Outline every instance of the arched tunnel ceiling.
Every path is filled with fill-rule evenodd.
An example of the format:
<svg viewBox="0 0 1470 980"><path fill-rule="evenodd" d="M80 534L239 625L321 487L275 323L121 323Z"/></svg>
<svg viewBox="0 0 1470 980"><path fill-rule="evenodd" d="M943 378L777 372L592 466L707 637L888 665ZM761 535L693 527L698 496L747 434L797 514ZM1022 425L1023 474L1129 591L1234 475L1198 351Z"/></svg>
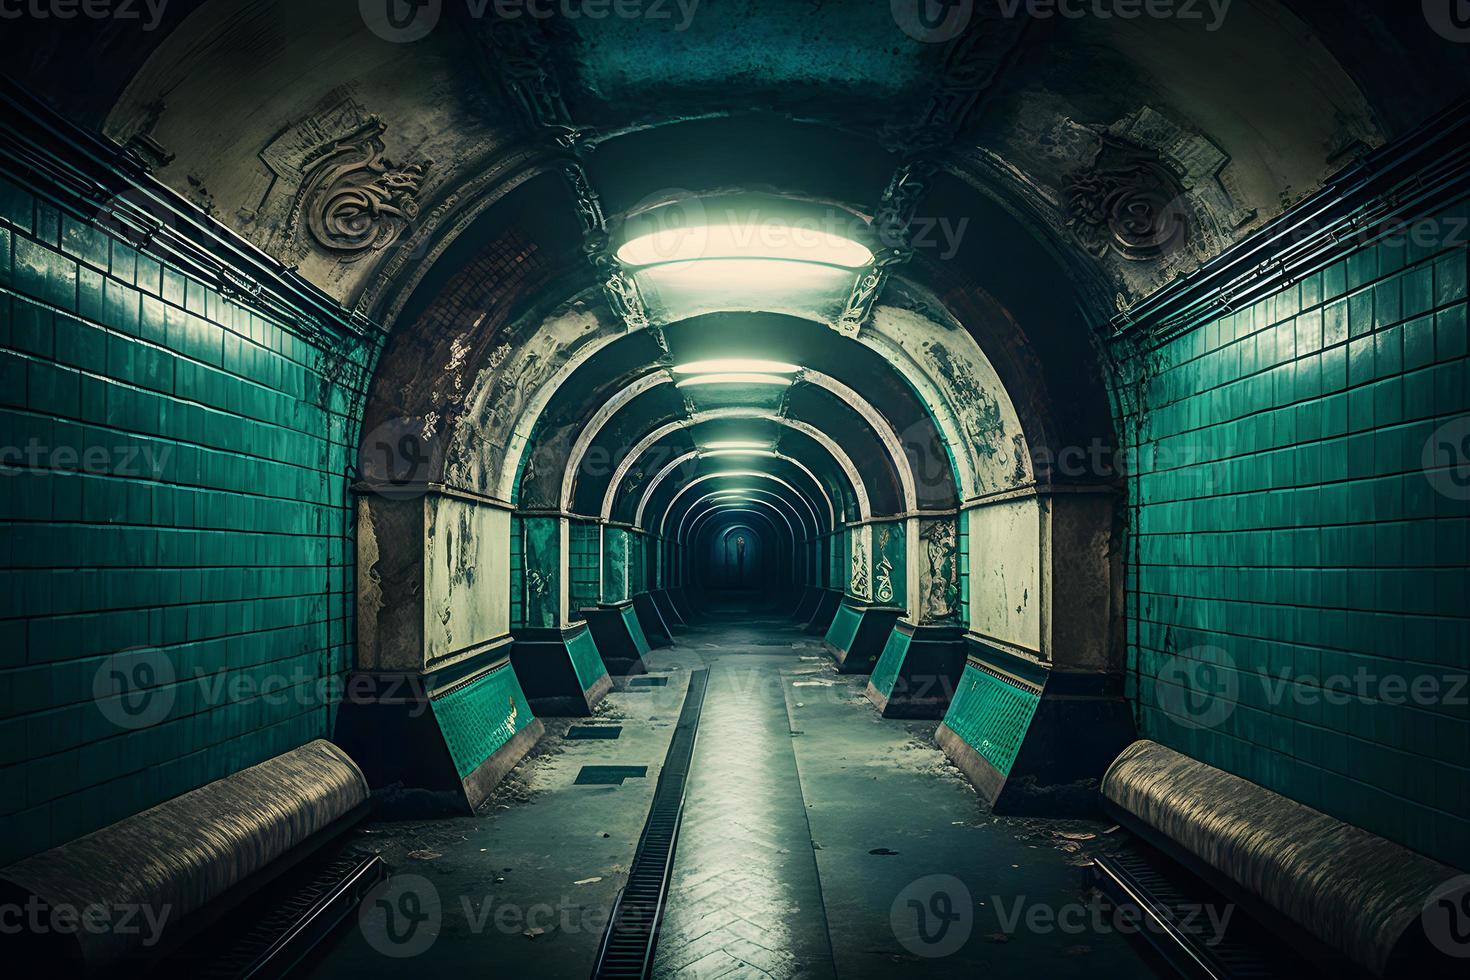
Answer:
<svg viewBox="0 0 1470 980"><path fill-rule="evenodd" d="M853 421L853 386L820 391L803 380L788 391L680 397L651 388L599 437L626 447L673 418L756 406L833 435L860 476L860 489L819 441L785 434L772 447L796 449L839 510L935 507L1027 483L1036 449L1111 441L1106 388L1092 329L1260 226L1352 160L1461 93L1470 47L1446 42L1416 18L1348 4L1362 31L1344 31L1342 7L1264 0L1194 6L1199 18L1003 17L997 4L961 4L959 29L934 37L895 6L863 0L662 5L667 17L596 17L572 4L573 17L471 17L458 2L414 8L442 18L407 37L350 4L208 0L170 8L155 29L102 39L78 27L27 49L23 31L8 32L9 70L124 144L165 182L324 289L391 329L364 428L412 421L436 439L438 478L507 500L518 480L540 505L568 506L556 460L570 458L595 409L669 360L661 333L626 334L581 250L590 199L567 184L573 149L611 229L651 202L736 189L826 202L875 220L897 165L918 154L938 160L912 215L913 259L891 276L855 342L830 335L808 355L830 377L849 364L872 413ZM74 92L49 61L104 50L113 86ZM1120 203L1140 202L1167 218L1169 241L1136 236ZM375 217L364 226L333 211L334 201L368 198ZM671 433L651 451L690 450L698 426ZM578 511L608 494L593 480L574 488ZM951 457L958 484L933 477ZM738 298L714 300L709 313L738 309ZM614 488L620 515L633 494Z"/></svg>
<svg viewBox="0 0 1470 980"><path fill-rule="evenodd" d="M1341 5L1236 0L1217 24L1203 4L1202 20L1046 17L1021 30L1023 18L995 18L979 27L982 66L998 75L955 145L954 165L987 173L1020 200L1052 211L1064 226L1068 185L1095 160L1104 132L1136 135L1186 170L1208 232L1178 263L1194 264L1310 191L1363 144L1374 145L1456 94L1467 62L1464 46L1443 42L1419 19L1354 5L1354 17L1344 18ZM172 157L159 176L269 251L298 258L304 274L346 301L356 300L372 278L374 262L322 253L298 239L289 219L305 159L319 142L377 119L388 158L399 164L430 163L417 196L421 213L469 205L467 186L520 143L512 111L481 66L499 51L494 17L463 24L459 3L444 3L442 21L419 40L394 44L365 25L358 4L211 0L170 10L159 28L104 41L74 32L70 42L81 51L105 50L121 96L104 109L101 88L73 94L64 82L50 87L123 142L142 136ZM921 116L943 68L947 45L917 40L900 27L888 5L864 0L803 4L748 2L696 5L687 21L678 4L660 5L666 17L520 19L510 26L518 40L537 27L529 54L555 75L572 118L614 144L619 133L681 120L752 111L821 123L900 147L905 121ZM853 200L870 200L889 168L865 158L830 156L824 170L850 170ZM1174 270L1142 269L1104 255L1109 279L1132 296L1157 284ZM12 72L48 81L60 37L21 51ZM1341 28L1347 18L1381 41L1369 54ZM1405 80L1423 80L1428 90L1415 100L1403 94ZM992 17L990 4L974 4L974 19ZM830 174L839 194L844 175Z"/></svg>
<svg viewBox="0 0 1470 980"><path fill-rule="evenodd" d="M697 448L718 449L720 443L755 441L760 447L794 456L818 474L839 509L854 517L860 510L884 515L957 506L955 483L943 437L917 394L879 353L810 321L766 314L717 314L672 324L662 333L670 352L661 352L648 331L636 332L609 344L575 370L548 405L527 451L516 501L522 508L559 510L597 517L644 486L667 461ZM822 368L802 373L788 386L716 385L679 389L669 367L736 355Z"/></svg>

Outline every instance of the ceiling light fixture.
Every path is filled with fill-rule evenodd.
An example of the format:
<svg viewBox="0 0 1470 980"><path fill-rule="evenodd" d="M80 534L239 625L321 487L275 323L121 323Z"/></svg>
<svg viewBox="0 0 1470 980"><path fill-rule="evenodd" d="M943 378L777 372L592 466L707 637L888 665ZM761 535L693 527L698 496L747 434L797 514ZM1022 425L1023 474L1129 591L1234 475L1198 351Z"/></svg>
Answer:
<svg viewBox="0 0 1470 980"><path fill-rule="evenodd" d="M718 449L701 451L699 456L709 458L735 456L758 456L768 458L779 458L778 454L771 449Z"/></svg>
<svg viewBox="0 0 1470 980"><path fill-rule="evenodd" d="M663 228L632 238L617 249L617 259L626 266L641 267L659 264L703 260L782 260L855 269L867 266L873 259L872 252L859 242L816 227L817 222L758 220L754 217L748 222Z"/></svg>
<svg viewBox="0 0 1470 980"><path fill-rule="evenodd" d="M785 386L791 384L792 379L784 376L752 373L732 373L726 373L699 375L685 378L676 382L677 388L714 384L775 385Z"/></svg>
<svg viewBox="0 0 1470 980"><path fill-rule="evenodd" d="M706 450L749 450L770 449L770 444L766 442L731 440L724 440L720 441L714 441L703 444L702 448Z"/></svg>
<svg viewBox="0 0 1470 980"><path fill-rule="evenodd" d="M678 375L694 375L716 373L792 374L802 369L798 365L775 361L749 358L722 358L690 362L674 366L671 371Z"/></svg>

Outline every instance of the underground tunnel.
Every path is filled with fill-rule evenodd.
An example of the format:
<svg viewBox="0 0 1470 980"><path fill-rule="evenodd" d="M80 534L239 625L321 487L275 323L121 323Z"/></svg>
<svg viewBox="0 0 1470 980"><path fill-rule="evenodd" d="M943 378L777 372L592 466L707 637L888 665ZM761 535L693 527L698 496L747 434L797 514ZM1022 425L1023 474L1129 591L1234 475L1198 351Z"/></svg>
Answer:
<svg viewBox="0 0 1470 980"><path fill-rule="evenodd" d="M17 976L338 977L1464 977L1470 959L1470 357L1470 23L1459 0L814 0L0 0L0 949Z"/></svg>

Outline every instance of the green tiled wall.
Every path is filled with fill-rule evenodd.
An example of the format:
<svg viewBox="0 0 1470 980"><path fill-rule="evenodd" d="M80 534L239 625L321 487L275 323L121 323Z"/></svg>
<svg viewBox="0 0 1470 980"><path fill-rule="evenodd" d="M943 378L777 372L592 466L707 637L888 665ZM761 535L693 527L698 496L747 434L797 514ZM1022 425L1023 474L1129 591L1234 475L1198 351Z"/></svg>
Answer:
<svg viewBox="0 0 1470 980"><path fill-rule="evenodd" d="M966 666L943 722L1003 775L1008 776L1040 699L1038 694L1002 681L971 663Z"/></svg>
<svg viewBox="0 0 1470 980"><path fill-rule="evenodd" d="M606 668L589 629L583 628L567 642L567 650L575 672L583 690L587 690L606 673Z"/></svg>
<svg viewBox="0 0 1470 980"><path fill-rule="evenodd" d="M626 528L608 526L601 529L602 539L602 557L603 579L601 600L605 602L621 602L630 598L632 583L632 559L633 543L629 532Z"/></svg>
<svg viewBox="0 0 1470 980"><path fill-rule="evenodd" d="M847 592L849 585L850 573L849 530L843 529L830 535L827 539L829 551L828 579L827 588Z"/></svg>
<svg viewBox="0 0 1470 980"><path fill-rule="evenodd" d="M7 832L0 840L0 865L76 836L333 731L329 690L351 661L352 532L346 479L369 351L343 341L331 354L287 323L273 322L0 179L0 450L6 454L0 484L0 803ZM114 668L130 682L127 696L106 696ZM120 664L108 657L129 648L146 648ZM124 702L140 714L117 714Z"/></svg>
<svg viewBox="0 0 1470 980"><path fill-rule="evenodd" d="M513 629L526 626L525 600L526 580L525 557L525 527L522 517L516 516L511 519L510 540L510 622Z"/></svg>
<svg viewBox="0 0 1470 980"><path fill-rule="evenodd" d="M631 531L629 535L629 581L628 592L629 596L650 590L653 567L654 539L640 531Z"/></svg>
<svg viewBox="0 0 1470 980"><path fill-rule="evenodd" d="M850 649L862 620L862 614L844 602L838 608L824 638L824 642L839 650L846 650Z"/></svg>
<svg viewBox="0 0 1470 980"><path fill-rule="evenodd" d="M535 628L548 628L562 625L559 618L561 528L559 517L517 517L520 534L513 536L512 573L520 572L521 586L513 592L513 600L518 601L522 610L519 626Z"/></svg>
<svg viewBox="0 0 1470 980"><path fill-rule="evenodd" d="M459 775L464 779L534 719L513 669L506 663L476 679L433 700L432 707Z"/></svg>
<svg viewBox="0 0 1470 980"><path fill-rule="evenodd" d="M569 579L569 618L573 621L581 621L580 609L597 605L600 600L599 561L599 529L597 523L573 521L569 525L568 573Z"/></svg>
<svg viewBox="0 0 1470 980"><path fill-rule="evenodd" d="M650 652L651 648L633 607L630 605L623 608L620 613L632 638L640 656L645 656Z"/></svg>
<svg viewBox="0 0 1470 980"><path fill-rule="evenodd" d="M1439 245L1421 235L1370 245L1277 294L1131 357L1136 393L1122 426L1136 459L1131 485L1128 632L1131 684L1142 734L1345 820L1460 867L1470 867L1470 716L1463 679L1470 665L1470 504L1445 469L1425 468L1425 452L1450 444L1463 467L1470 449L1470 364L1467 358L1465 203L1427 225L1444 233ZM1329 678L1349 692L1346 699L1323 694ZM1424 694L1406 696L1399 687L1418 683Z"/></svg>
<svg viewBox="0 0 1470 980"><path fill-rule="evenodd" d="M967 511L961 511L956 517L956 527L958 572L959 620L961 624L968 626L970 622L970 560L969 515Z"/></svg>
<svg viewBox="0 0 1470 980"><path fill-rule="evenodd" d="M890 633L882 652L870 675L870 684L885 697L890 696L912 639L911 635L902 631L895 627Z"/></svg>

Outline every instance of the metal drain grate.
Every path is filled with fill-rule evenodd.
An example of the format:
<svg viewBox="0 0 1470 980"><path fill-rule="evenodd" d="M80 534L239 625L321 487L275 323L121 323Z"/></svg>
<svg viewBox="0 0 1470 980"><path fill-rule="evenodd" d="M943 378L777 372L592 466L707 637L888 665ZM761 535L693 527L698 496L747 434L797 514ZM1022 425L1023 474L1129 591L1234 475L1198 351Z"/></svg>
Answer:
<svg viewBox="0 0 1470 980"><path fill-rule="evenodd" d="M637 676L629 680L629 686L636 687L646 687L667 686L669 678L665 676Z"/></svg>
<svg viewBox="0 0 1470 980"><path fill-rule="evenodd" d="M647 977L651 974L682 812L684 795L709 673L701 669L692 674L678 722L654 794L653 802L625 885L616 902L592 976L598 980L618 980Z"/></svg>
<svg viewBox="0 0 1470 980"><path fill-rule="evenodd" d="M1092 874L1098 887L1115 902L1137 908L1150 922L1139 932L1182 976L1210 980L1261 980L1295 975L1295 971L1281 972L1269 957L1230 934L1219 936L1210 934L1205 916L1199 914L1203 903L1201 893L1186 891L1186 886L1150 856L1130 848L1114 853L1095 857Z"/></svg>
<svg viewBox="0 0 1470 980"><path fill-rule="evenodd" d="M626 778L645 778L647 773L647 766L614 766L583 766L574 782L580 785L621 785Z"/></svg>
<svg viewBox="0 0 1470 980"><path fill-rule="evenodd" d="M614 740L619 738L622 730L622 726L602 725L604 726L574 726L570 727L565 737L570 740Z"/></svg>
<svg viewBox="0 0 1470 980"><path fill-rule="evenodd" d="M248 930L203 970L189 970L190 975L206 980L257 980L284 976L353 912L375 885L387 877L387 869L380 857L352 853L338 858L292 892L285 900L275 904L251 924Z"/></svg>

